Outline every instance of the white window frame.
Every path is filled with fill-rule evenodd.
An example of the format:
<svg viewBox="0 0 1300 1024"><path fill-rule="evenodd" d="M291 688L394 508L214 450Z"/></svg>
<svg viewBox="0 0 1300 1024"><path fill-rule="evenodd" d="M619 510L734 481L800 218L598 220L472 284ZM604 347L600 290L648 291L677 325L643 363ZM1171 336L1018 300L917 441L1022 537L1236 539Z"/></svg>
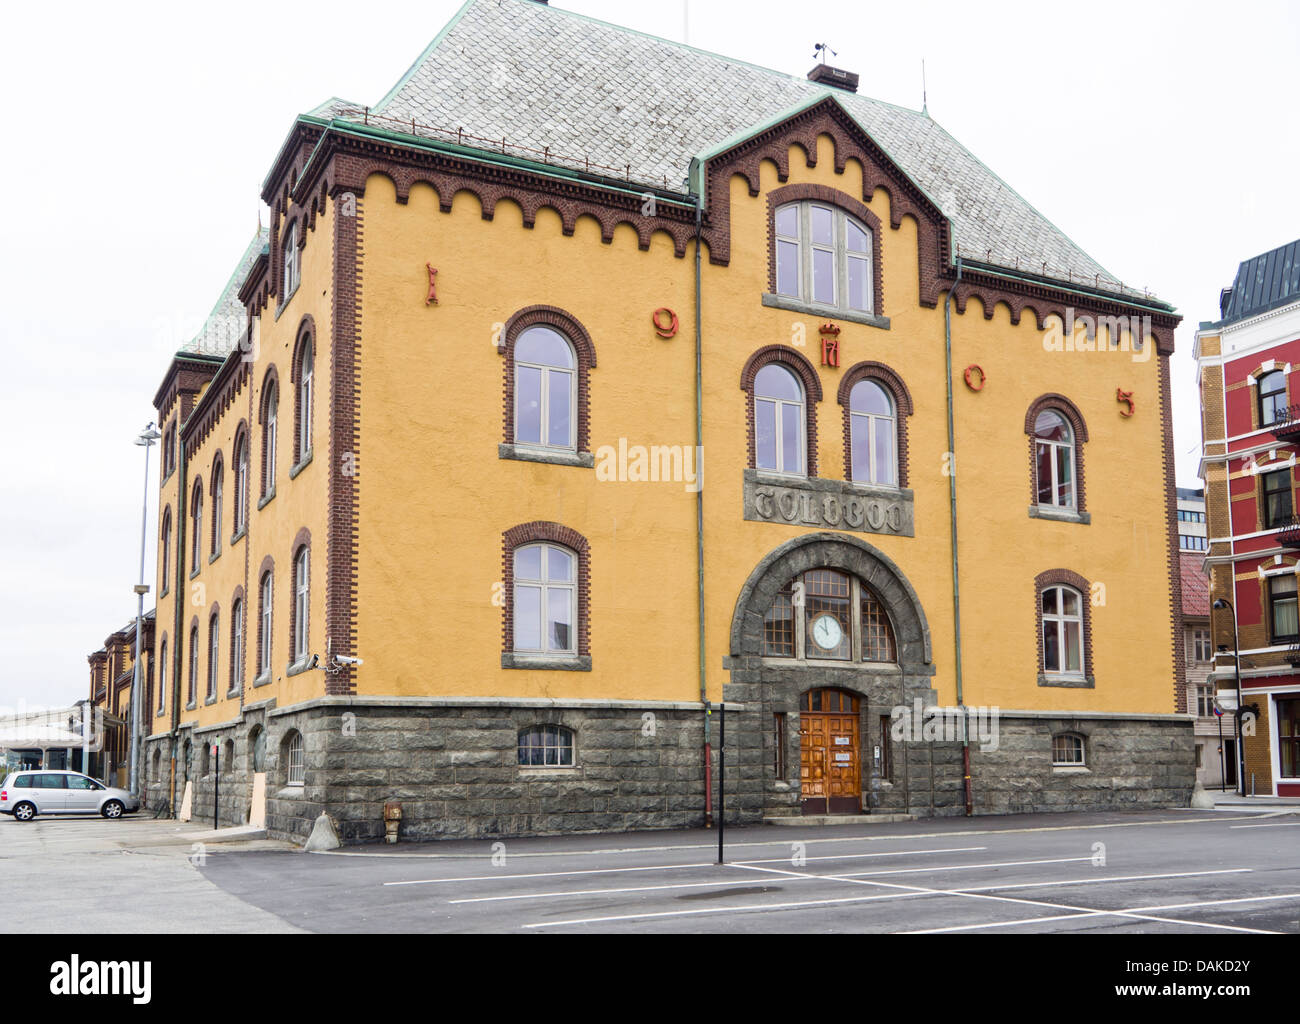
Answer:
<svg viewBox="0 0 1300 1024"><path fill-rule="evenodd" d="M286 753L286 784L290 786L300 786L305 785L305 759L304 755L305 747L302 732L295 730L289 740Z"/></svg>
<svg viewBox="0 0 1300 1024"><path fill-rule="evenodd" d="M246 432L239 440L236 450L235 464L236 504L235 532L236 536L246 528L248 501L248 457L249 447L248 436Z"/></svg>
<svg viewBox="0 0 1300 1024"><path fill-rule="evenodd" d="M160 715L165 712L166 703L167 652L167 640L163 639L160 646L158 694L158 702L157 711Z"/></svg>
<svg viewBox="0 0 1300 1024"><path fill-rule="evenodd" d="M221 551L222 539L223 498L224 486L224 466L219 466L213 474L211 502L212 500L213 533L211 543L211 554L216 555Z"/></svg>
<svg viewBox="0 0 1300 1024"><path fill-rule="evenodd" d="M287 303L299 286L300 280L300 271L299 252L297 244L297 221L289 225L283 248L283 295L281 306Z"/></svg>
<svg viewBox="0 0 1300 1024"><path fill-rule="evenodd" d="M193 534L191 539L190 566L191 574L197 572L201 566L203 523L203 495L201 481L197 481L193 490L191 515Z"/></svg>
<svg viewBox="0 0 1300 1024"><path fill-rule="evenodd" d="M299 388L299 431L298 442L299 446L298 461L305 459L312 449L312 413L313 393L314 341L309 338L306 342L302 355L299 370L300 379Z"/></svg>
<svg viewBox="0 0 1300 1024"><path fill-rule="evenodd" d="M854 384L849 396L850 418L850 458L849 473L853 481L874 486L899 488L898 449L899 445L897 404L891 391L877 380L870 378L865 378ZM856 435L853 429L855 418L868 420L868 451L871 479L859 481L854 473L856 447L853 439ZM872 384L883 394L891 411L888 417L877 413L859 412L853 407L853 394L862 384ZM879 469L876 463L876 448L877 426L880 421L889 422L892 437L891 450L891 470L893 483L881 483Z"/></svg>
<svg viewBox="0 0 1300 1024"><path fill-rule="evenodd" d="M190 635L190 641L189 677L187 697L187 707L192 707L197 704L198 646L200 633L197 625L192 628Z"/></svg>
<svg viewBox="0 0 1300 1024"><path fill-rule="evenodd" d="M220 639L220 620L218 615L212 615L209 621L210 632L208 676L207 685L207 699L212 699L216 697L218 692L218 679Z"/></svg>
<svg viewBox="0 0 1300 1024"><path fill-rule="evenodd" d="M516 747L518 767L525 770L549 770L574 768L577 764L577 731L558 724L544 723L521 729L517 735ZM569 758L568 762L561 762L560 757L566 750L566 745L561 742L552 743L530 744L529 749L542 749L543 764L527 764L518 760L525 737L541 732L543 740L550 738L544 734L546 730L554 730L557 741L568 738L567 751ZM545 751L555 749L557 753L556 762L552 764L546 763Z"/></svg>
<svg viewBox="0 0 1300 1024"><path fill-rule="evenodd" d="M273 574L269 570L260 582L260 595L261 605L260 612L262 629L259 650L259 673L269 678L271 671L273 624Z"/></svg>
<svg viewBox="0 0 1300 1024"><path fill-rule="evenodd" d="M1038 597L1042 625L1054 624L1056 628L1058 653L1062 667L1052 669L1047 667L1048 650L1045 635L1043 639L1043 655L1042 670L1045 675L1058 678L1081 679L1086 677L1088 667L1085 641L1084 594L1072 587L1061 583L1043 588ZM1077 623L1078 632L1079 670L1065 668L1066 636L1066 627ZM1042 603L1047 594L1057 591L1057 609L1064 609L1064 597L1067 592L1078 598L1079 615L1068 615L1062 610L1051 613L1042 610Z"/></svg>
<svg viewBox="0 0 1300 1024"><path fill-rule="evenodd" d="M265 454L263 468L262 493L264 498L274 492L276 467L278 432L278 389L273 383L270 396L265 400L265 418L263 428L265 432Z"/></svg>
<svg viewBox="0 0 1300 1024"><path fill-rule="evenodd" d="M1035 481L1035 500L1040 507L1077 510L1078 494L1077 460L1075 455L1076 433L1068 418L1059 409L1049 408L1041 411L1035 418L1034 430L1035 456L1034 463ZM1060 418L1070 438L1068 442L1055 441L1043 439L1038 436L1037 417L1049 412ZM1046 503L1041 500L1041 483L1039 479L1039 447L1048 447L1050 451L1050 465L1052 500ZM1060 462L1063 450L1069 459L1070 502L1062 502L1060 492Z"/></svg>
<svg viewBox="0 0 1300 1024"><path fill-rule="evenodd" d="M294 623L293 652L295 664L305 661L309 652L309 626L310 580L309 576L310 548L305 545L299 552L294 564L295 600L295 618Z"/></svg>
<svg viewBox="0 0 1300 1024"><path fill-rule="evenodd" d="M519 546L512 551L512 568L518 566L518 555L530 549L540 549L542 553L540 561L539 579L524 579L514 569L512 601L513 635L511 639L512 651L517 654L544 657L578 657L579 630L578 583L580 563L578 554L570 548L547 542L539 542ZM566 649L551 648L547 625L547 618L551 591L568 592L571 629L570 646ZM518 597L521 587L540 590L538 627L541 646L537 648L520 647L518 640L518 632L520 620L520 604ZM547 581L550 553L553 549L567 555L573 568L573 582L551 582Z"/></svg>
<svg viewBox="0 0 1300 1024"><path fill-rule="evenodd" d="M243 622L243 610L244 602L240 600L232 603L232 676L229 691L233 693L242 690L244 661Z"/></svg>
<svg viewBox="0 0 1300 1024"><path fill-rule="evenodd" d="M577 452L578 408L578 358L576 348L567 336L557 329L547 327L565 341L573 360L573 369L526 361L514 356L514 436L516 446L531 450ZM542 432L540 441L524 441L520 439L520 413L521 391L519 384L520 368L534 369L541 372L540 421ZM569 439L563 444L553 443L550 437L550 374L563 374L569 377ZM514 351L518 352L518 340Z"/></svg>
<svg viewBox="0 0 1300 1024"><path fill-rule="evenodd" d="M811 625L807 617L807 594L805 590L802 600L792 600L792 614L794 649L793 655L765 654L761 655L787 665L791 661L820 665L897 665L899 654L898 636L888 610L878 593L863 582L856 574L827 566L822 566L798 574L792 583L806 586L806 576L812 572L827 571L848 577L850 584L849 595L850 627L847 633L849 641L849 658L836 658L825 655L809 655L808 635ZM862 604L865 594L870 594L879 605L888 623L894 649L892 662L864 658L863 646L865 635Z"/></svg>
<svg viewBox="0 0 1300 1024"><path fill-rule="evenodd" d="M778 294L815 306L846 313L873 314L875 310L874 277L874 235L868 226L839 207L815 200L801 200L783 205L774 211L772 230L776 242L775 249L777 265L775 286ZM835 269L833 300L828 302L814 298L814 251L831 252ZM799 292L796 296L780 291L780 245L782 241L795 244L799 266L798 270ZM866 264L864 295L866 308L862 309L848 305L850 260L860 260ZM831 212L833 245L813 242L811 221L813 207ZM799 238L780 233L777 229L780 213L793 207L797 209ZM847 226L849 222L861 230L868 240L866 252L848 250Z"/></svg>
<svg viewBox="0 0 1300 1024"><path fill-rule="evenodd" d="M1071 768L1087 768L1087 745L1086 738L1076 733L1063 733L1052 736L1052 767ZM1061 761L1057 757L1057 741L1067 739L1077 742L1078 760Z"/></svg>
<svg viewBox="0 0 1300 1024"><path fill-rule="evenodd" d="M755 467L763 472L798 478L807 478L808 457L807 430L807 392L799 375L778 363L767 363L755 374L753 398ZM776 468L761 466L758 446L759 412L761 402L773 405L775 412L776 438ZM801 397L800 401L760 396L758 378L768 367L774 367L787 374L795 383ZM797 469L792 470L784 467L784 448L783 444L785 417L794 415L798 429L798 448L800 463Z"/></svg>

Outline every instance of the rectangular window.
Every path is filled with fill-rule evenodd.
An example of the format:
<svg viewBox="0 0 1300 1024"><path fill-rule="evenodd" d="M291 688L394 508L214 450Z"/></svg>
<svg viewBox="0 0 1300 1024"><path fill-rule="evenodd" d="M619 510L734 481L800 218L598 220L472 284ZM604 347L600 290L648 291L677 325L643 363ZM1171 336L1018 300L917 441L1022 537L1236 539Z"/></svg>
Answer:
<svg viewBox="0 0 1300 1024"><path fill-rule="evenodd" d="M783 781L786 777L786 713L774 713L774 765L775 779Z"/></svg>
<svg viewBox="0 0 1300 1024"><path fill-rule="evenodd" d="M891 754L891 740L892 718L883 714L880 718L880 775L883 780L893 782L894 778L893 760Z"/></svg>
<svg viewBox="0 0 1300 1024"><path fill-rule="evenodd" d="M1288 779L1300 778L1300 700L1278 700L1277 709L1279 728L1279 746L1281 775Z"/></svg>
<svg viewBox="0 0 1300 1024"><path fill-rule="evenodd" d="M1296 577L1290 573L1269 578L1269 596L1273 642L1300 640L1300 622L1297 618L1297 590Z"/></svg>
<svg viewBox="0 0 1300 1024"><path fill-rule="evenodd" d="M776 596L764 619L764 633L763 656L795 658L795 635L793 601L793 584L787 584Z"/></svg>
<svg viewBox="0 0 1300 1024"><path fill-rule="evenodd" d="M1264 528L1269 529L1285 525L1292 515L1291 473L1289 469L1263 475L1264 509Z"/></svg>
<svg viewBox="0 0 1300 1024"><path fill-rule="evenodd" d="M1214 691L1212 687L1208 686L1197 686L1197 714L1201 717L1212 717L1214 713Z"/></svg>

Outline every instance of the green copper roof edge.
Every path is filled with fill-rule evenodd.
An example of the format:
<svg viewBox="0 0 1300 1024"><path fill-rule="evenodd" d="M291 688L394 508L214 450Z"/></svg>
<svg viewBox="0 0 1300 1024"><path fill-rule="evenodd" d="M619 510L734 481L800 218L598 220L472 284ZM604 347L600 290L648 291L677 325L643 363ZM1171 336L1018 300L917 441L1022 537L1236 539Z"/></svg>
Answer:
<svg viewBox="0 0 1300 1024"><path fill-rule="evenodd" d="M509 155L411 135L348 121L337 120L330 123L329 130L340 134L394 141L406 146L460 157L477 162L525 170L548 177L640 197L652 192L664 202L694 210L694 203L680 193L672 193L659 186L619 181L597 175L586 175L581 172ZM301 177L306 181L310 160Z"/></svg>
<svg viewBox="0 0 1300 1024"><path fill-rule="evenodd" d="M465 0L465 2L420 54L400 79L371 110L376 113L381 112L413 77L416 72L452 30L463 18L466 13L474 4L476 0Z"/></svg>
<svg viewBox="0 0 1300 1024"><path fill-rule="evenodd" d="M207 325L225 302L232 289L238 284L242 286L242 280L236 280L247 274L241 275L245 263L256 246L259 254L267 247L267 242L262 235L269 230L265 228L259 228L253 239L245 248L234 269L231 273L216 302L205 318L203 325L195 338L199 337L206 329Z"/></svg>
<svg viewBox="0 0 1300 1024"><path fill-rule="evenodd" d="M971 270L990 275L1037 285L1069 294L1074 294L1086 297L1104 299L1126 305L1147 309L1153 312L1175 315L1178 311L1175 307L1154 297L1143 298L1097 289L1080 288L1068 285L1055 279L1020 273L992 264L963 259L963 265Z"/></svg>

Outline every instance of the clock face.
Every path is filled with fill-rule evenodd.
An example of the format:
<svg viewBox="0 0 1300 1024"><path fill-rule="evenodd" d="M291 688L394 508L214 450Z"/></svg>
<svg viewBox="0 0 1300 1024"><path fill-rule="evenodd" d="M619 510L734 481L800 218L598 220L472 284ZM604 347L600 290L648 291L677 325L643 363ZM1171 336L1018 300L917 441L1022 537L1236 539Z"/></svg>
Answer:
<svg viewBox="0 0 1300 1024"><path fill-rule="evenodd" d="M823 614L814 621L812 632L813 638L816 644L825 651L832 651L839 647L843 636L842 628L836 618L829 614Z"/></svg>

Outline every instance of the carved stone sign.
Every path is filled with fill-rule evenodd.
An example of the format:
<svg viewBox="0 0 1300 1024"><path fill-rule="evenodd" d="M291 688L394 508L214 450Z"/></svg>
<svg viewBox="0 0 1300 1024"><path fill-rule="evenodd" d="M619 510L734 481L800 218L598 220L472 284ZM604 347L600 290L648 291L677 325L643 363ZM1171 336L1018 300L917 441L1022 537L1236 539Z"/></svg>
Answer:
<svg viewBox="0 0 1300 1024"><path fill-rule="evenodd" d="M744 481L744 520L777 523L793 526L914 537L913 491L865 486L842 481L784 478L754 470L746 470Z"/></svg>

